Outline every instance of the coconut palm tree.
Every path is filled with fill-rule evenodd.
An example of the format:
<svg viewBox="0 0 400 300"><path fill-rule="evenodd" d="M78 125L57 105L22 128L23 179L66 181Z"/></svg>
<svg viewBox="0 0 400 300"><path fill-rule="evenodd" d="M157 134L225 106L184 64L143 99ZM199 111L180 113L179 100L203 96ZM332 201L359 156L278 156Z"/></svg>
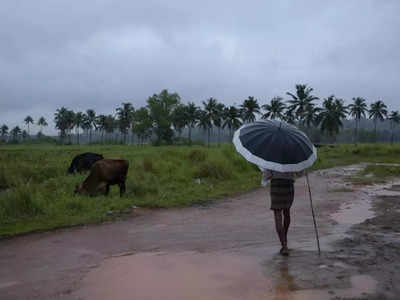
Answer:
<svg viewBox="0 0 400 300"><path fill-rule="evenodd" d="M340 128L344 125L343 124L342 120L346 118L347 110L343 100L336 98L332 95L325 99L324 98L323 106L319 115L318 116L318 124L320 124L321 129L322 133L327 132L329 136L333 137L335 141L336 136L339 132Z"/></svg>
<svg viewBox="0 0 400 300"><path fill-rule="evenodd" d="M294 111L294 109L289 109L287 107L283 115L283 120L288 123L294 125L296 122L296 117Z"/></svg>
<svg viewBox="0 0 400 300"><path fill-rule="evenodd" d="M28 139L28 135L29 136L27 131L25 130L23 130L21 134L22 140L24 141Z"/></svg>
<svg viewBox="0 0 400 300"><path fill-rule="evenodd" d="M0 131L1 137L4 142L6 142L6 140L8 133L9 128L8 127L6 124L3 124L0 129Z"/></svg>
<svg viewBox="0 0 400 300"><path fill-rule="evenodd" d="M21 128L20 130L19 126L14 127L10 132L11 137L12 136L13 141L18 141L19 139L19 137L21 133Z"/></svg>
<svg viewBox="0 0 400 300"><path fill-rule="evenodd" d="M85 120L85 116L84 113L80 112L77 112L74 117L74 125L77 137L77 144L80 144L79 133L79 129L82 128L83 124Z"/></svg>
<svg viewBox="0 0 400 300"><path fill-rule="evenodd" d="M207 112L203 110L199 110L198 122L198 126L202 129L203 129L203 132L207 132L208 133L208 137L207 142L208 140L208 147L209 145L209 131L212 126L212 124L209 117L208 116Z"/></svg>
<svg viewBox="0 0 400 300"><path fill-rule="evenodd" d="M86 113L85 128L88 130L89 134L89 143L91 143L92 135L92 129L93 127L96 128L96 114L94 110L92 109L88 109L87 111L86 109Z"/></svg>
<svg viewBox="0 0 400 300"><path fill-rule="evenodd" d="M174 127L174 129L178 132L178 136L180 139L183 130L186 126L188 123L186 113L187 115L186 106L183 104L178 104L175 108L172 113L172 124Z"/></svg>
<svg viewBox="0 0 400 300"><path fill-rule="evenodd" d="M106 116L105 125L105 131L108 136L110 135L112 136L117 125L117 123L113 115L108 115Z"/></svg>
<svg viewBox="0 0 400 300"><path fill-rule="evenodd" d="M44 116L40 117L37 123L38 126L40 126L40 135L44 134L42 133L43 131L43 127L49 126L48 125L48 123L47 123L45 118L43 117Z"/></svg>
<svg viewBox="0 0 400 300"><path fill-rule="evenodd" d="M209 120L207 122L203 122L203 124L208 124L207 133L208 148L210 145L210 137L213 126L218 118L218 108L217 104L218 104L217 100L211 97L207 100L202 102L204 107L204 111L205 115L201 117L206 118Z"/></svg>
<svg viewBox="0 0 400 300"><path fill-rule="evenodd" d="M188 129L188 133L189 145L193 144L192 143L192 139L191 136L192 130L196 125L198 123L200 116L200 108L196 106L193 102L189 102L185 107L186 113L186 117Z"/></svg>
<svg viewBox="0 0 400 300"><path fill-rule="evenodd" d="M217 138L217 142L218 146L220 145L221 133L221 129L223 124L225 113L225 105L222 103L217 103L216 110L216 117L214 121L214 124L217 128L218 133Z"/></svg>
<svg viewBox="0 0 400 300"><path fill-rule="evenodd" d="M123 134L123 139L125 145L128 132L128 130L130 127L134 117L134 113L135 111L131 103L122 103L122 106L116 109L117 113L117 120L118 118L120 132Z"/></svg>
<svg viewBox="0 0 400 300"><path fill-rule="evenodd" d="M398 111L391 111L391 112L388 117L388 120L390 120L391 136L391 143L393 143L394 139L394 129L400 122L400 115Z"/></svg>
<svg viewBox="0 0 400 300"><path fill-rule="evenodd" d="M60 137L62 141L63 142L64 142L67 135L71 138L70 131L74 126L74 112L64 107L60 107L62 108L56 110L54 121L57 129L60 130Z"/></svg>
<svg viewBox="0 0 400 300"><path fill-rule="evenodd" d="M296 93L294 94L287 92L286 94L293 98L288 101L289 102L288 109L294 113L298 121L304 126L304 121L306 112L310 109L309 106L314 106L314 101L320 99L317 97L312 95L313 89L304 84L298 84L294 87L296 87Z"/></svg>
<svg viewBox="0 0 400 300"><path fill-rule="evenodd" d="M318 124L318 116L321 111L321 108L316 106L314 103L311 103L311 104L307 106L305 111L303 114L303 122L302 124L305 128L306 133L309 135L310 133L310 128L313 126L317 126Z"/></svg>
<svg viewBox="0 0 400 300"><path fill-rule="evenodd" d="M258 100L251 96L247 97L240 106L241 117L242 119L245 123L254 122L256 119L256 114L260 114L260 107L258 103Z"/></svg>
<svg viewBox="0 0 400 300"><path fill-rule="evenodd" d="M30 135L30 124L33 124L34 122L33 118L32 117L28 115L24 120L24 121L28 128L28 135Z"/></svg>
<svg viewBox="0 0 400 300"><path fill-rule="evenodd" d="M222 127L224 128L228 127L230 136L231 138L233 134L233 130L239 129L238 128L242 125L242 121L240 119L240 110L238 109L234 106L230 106L225 109L225 113L224 120Z"/></svg>
<svg viewBox="0 0 400 300"><path fill-rule="evenodd" d="M96 117L96 126L99 131L100 129L101 138L101 142L104 142L104 133L106 125L106 115L102 114L101 114Z"/></svg>
<svg viewBox="0 0 400 300"><path fill-rule="evenodd" d="M355 130L354 139L357 144L358 137L358 133L359 125L361 118L366 116L366 112L368 111L366 101L363 97L357 97L352 99L353 103L348 106L349 110L349 114L355 119Z"/></svg>
<svg viewBox="0 0 400 300"><path fill-rule="evenodd" d="M262 115L262 119L279 119L283 120L284 118L284 111L286 107L284 103L283 102L283 98L281 97L273 97L270 102L270 104L266 104L262 105L262 107L266 112L266 113Z"/></svg>
<svg viewBox="0 0 400 300"><path fill-rule="evenodd" d="M369 114L369 119L373 119L374 125L374 129L375 143L377 140L377 122L378 120L382 122L385 118L387 115L387 107L385 103L384 105L384 101L379 100L375 102L370 104L370 108L368 112Z"/></svg>

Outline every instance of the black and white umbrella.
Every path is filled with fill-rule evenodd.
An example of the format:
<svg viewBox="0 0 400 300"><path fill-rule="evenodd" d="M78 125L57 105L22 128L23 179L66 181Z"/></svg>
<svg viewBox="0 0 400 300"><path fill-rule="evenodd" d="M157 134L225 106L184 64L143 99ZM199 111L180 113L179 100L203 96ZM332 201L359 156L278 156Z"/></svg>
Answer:
<svg viewBox="0 0 400 300"><path fill-rule="evenodd" d="M317 157L316 149L309 139L304 133L293 126L281 121L269 120L261 120L249 124L245 124L236 131L233 138L233 142L238 152L245 157L248 161L257 165L262 169L267 169L279 172L299 172L311 166L315 161Z"/></svg>
<svg viewBox="0 0 400 300"><path fill-rule="evenodd" d="M233 142L238 152L245 157L248 161L257 165L261 169L266 169L281 172L299 172L308 168L314 163L317 158L317 153L315 147L304 133L293 126L281 121L261 120L249 124L245 124L236 131L233 138ZM316 237L318 249L320 255L320 247L317 226L313 207L311 191L307 173L306 177Z"/></svg>

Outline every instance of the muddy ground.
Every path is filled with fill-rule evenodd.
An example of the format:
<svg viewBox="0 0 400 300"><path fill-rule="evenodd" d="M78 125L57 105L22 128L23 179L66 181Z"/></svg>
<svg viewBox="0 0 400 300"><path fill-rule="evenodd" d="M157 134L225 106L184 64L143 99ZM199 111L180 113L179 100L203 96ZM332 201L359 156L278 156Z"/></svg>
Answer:
<svg viewBox="0 0 400 300"><path fill-rule="evenodd" d="M9 240L0 240L0 299L175 299L310 299L399 299L400 265L400 185L394 180L382 185L352 185L350 180L364 165L357 165L314 172L310 177L321 242L321 255L318 255L308 197L303 178L297 180L291 228L289 234L290 257L279 256L279 243L275 233L272 214L269 209L268 188L260 188L250 193L196 207L166 210L151 210L133 209L132 214L129 218L112 223L17 237Z"/></svg>

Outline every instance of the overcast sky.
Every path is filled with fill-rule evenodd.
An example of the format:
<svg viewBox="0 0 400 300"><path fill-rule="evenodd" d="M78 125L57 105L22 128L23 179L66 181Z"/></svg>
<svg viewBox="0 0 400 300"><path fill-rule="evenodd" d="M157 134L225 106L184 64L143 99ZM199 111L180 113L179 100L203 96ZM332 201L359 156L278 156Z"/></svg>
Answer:
<svg viewBox="0 0 400 300"><path fill-rule="evenodd" d="M198 103L211 96L227 104L239 103L249 96L255 96L261 104L268 103L273 96L285 96L287 91L294 91L295 83L306 83L313 87L316 95L322 98L334 94L349 102L354 96L363 96L370 102L382 99L392 109L400 109L400 0L361 0L323 1L319 0L240 1L226 0L203 1L153 0L140 1L100 0L79 1L63 0L2 0L0 10L0 124L6 123L10 127L23 124L24 117L29 114L36 120L42 115L52 122L55 110L62 106L78 111L93 108L98 113L113 113L121 102L131 101L135 107L144 106L147 97L164 89L179 93L184 102L191 101Z"/></svg>

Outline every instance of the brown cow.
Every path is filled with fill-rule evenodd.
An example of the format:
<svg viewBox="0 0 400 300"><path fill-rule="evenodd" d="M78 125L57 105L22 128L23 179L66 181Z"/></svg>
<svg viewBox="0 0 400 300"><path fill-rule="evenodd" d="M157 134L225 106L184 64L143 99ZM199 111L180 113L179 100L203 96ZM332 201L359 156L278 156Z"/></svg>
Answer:
<svg viewBox="0 0 400 300"><path fill-rule="evenodd" d="M76 186L74 193L76 193L93 196L101 192L105 194L103 195L108 195L110 187L110 185L114 185L119 184L121 198L125 191L125 183L129 166L129 162L124 159L102 159L93 164L90 170L90 174L89 175L82 184Z"/></svg>

